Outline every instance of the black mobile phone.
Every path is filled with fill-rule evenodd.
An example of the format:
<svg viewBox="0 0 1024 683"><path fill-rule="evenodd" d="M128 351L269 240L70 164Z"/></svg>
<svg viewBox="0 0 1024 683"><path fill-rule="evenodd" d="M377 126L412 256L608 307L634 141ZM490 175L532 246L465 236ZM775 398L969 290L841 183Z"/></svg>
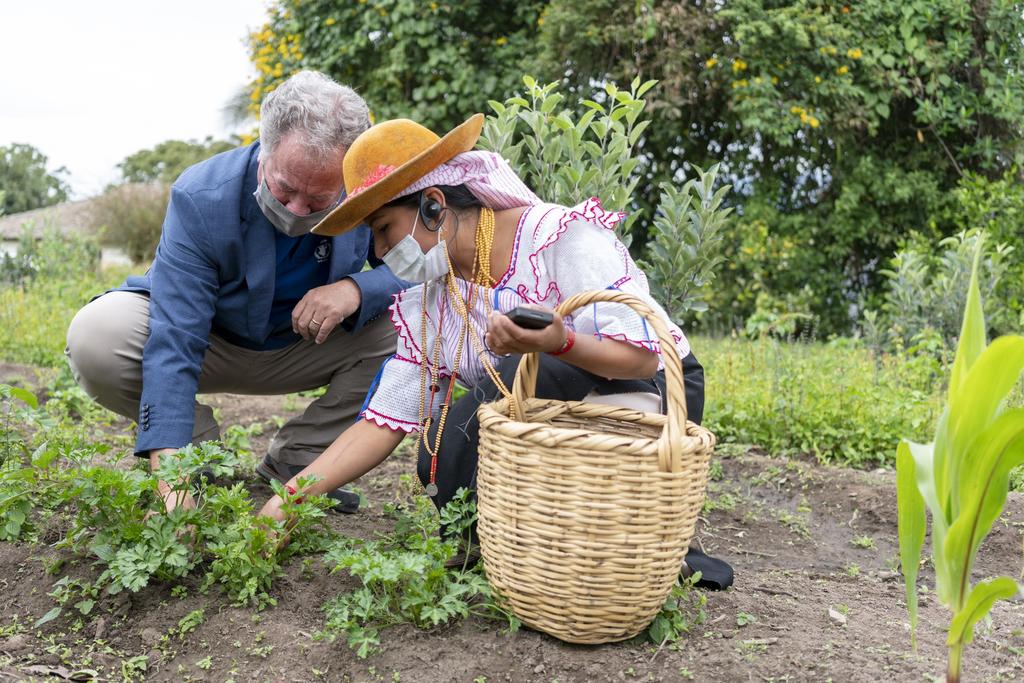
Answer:
<svg viewBox="0 0 1024 683"><path fill-rule="evenodd" d="M509 311L505 314L518 326L529 329L543 329L553 322L553 313L520 306Z"/></svg>

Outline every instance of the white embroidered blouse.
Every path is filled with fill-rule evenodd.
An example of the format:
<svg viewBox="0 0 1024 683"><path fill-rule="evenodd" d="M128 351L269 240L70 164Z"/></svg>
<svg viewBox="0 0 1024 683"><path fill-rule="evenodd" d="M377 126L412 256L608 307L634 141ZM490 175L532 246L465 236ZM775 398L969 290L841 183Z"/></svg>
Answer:
<svg viewBox="0 0 1024 683"><path fill-rule="evenodd" d="M687 339L650 294L647 280L613 230L624 214L604 211L595 197L573 208L550 204L536 204L526 209L518 224L509 268L493 288L476 288L470 311L471 328L467 334L477 335L477 345L466 335L457 374L458 381L472 389L488 377L476 349L485 349L483 342L489 310L504 312L526 302L553 308L574 294L594 289L616 289L634 294L651 306L667 323L682 358L691 351ZM423 416L439 412L455 362L459 336L464 334L464 321L451 302L443 279L418 285L396 294L390 312L398 337L396 353L386 361L360 415L378 425L407 432L420 431L422 364L427 363L427 406ZM577 333L617 339L660 353L658 339L640 316L622 304L598 303L589 305L564 319ZM432 394L429 369L435 358L435 340L440 337L438 372L442 386ZM468 302L472 284L456 278L462 300ZM427 320L427 348L423 348L422 315ZM486 350L492 365L496 367L501 358ZM427 287L427 308L423 310L424 287Z"/></svg>

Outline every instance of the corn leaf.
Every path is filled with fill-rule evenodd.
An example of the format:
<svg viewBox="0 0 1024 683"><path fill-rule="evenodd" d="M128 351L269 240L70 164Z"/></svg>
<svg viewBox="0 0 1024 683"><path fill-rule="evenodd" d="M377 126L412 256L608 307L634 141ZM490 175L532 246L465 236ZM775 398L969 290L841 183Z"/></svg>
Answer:
<svg viewBox="0 0 1024 683"><path fill-rule="evenodd" d="M949 389L949 402L953 402L965 380L968 372L985 348L986 335L984 318L978 280L978 269L983 249L984 235L978 241L968 291L966 306L958 346L953 365Z"/></svg>
<svg viewBox="0 0 1024 683"><path fill-rule="evenodd" d="M977 274L984 241L983 237L978 240L968 291L967 300L961 332L951 373L947 405L949 420L946 426L950 431L950 436L956 436L959 415L963 407L962 400L966 398L961 391L970 370L985 349L986 339L985 325ZM936 485L945 506L954 504L956 480L962 454L957 450L955 441L947 443L941 434L936 435L935 469ZM949 499L943 496L943 491L953 494ZM956 513L947 508L950 518Z"/></svg>
<svg viewBox="0 0 1024 683"><path fill-rule="evenodd" d="M904 440L897 447L896 465L897 477L898 531L902 572L905 580L906 599L910 620L912 646L916 649L916 632L918 617L918 607L916 583L926 528L926 516L924 499L919 491L915 473L915 461L911 451L912 445ZM918 448L931 450L928 446L912 444Z"/></svg>
<svg viewBox="0 0 1024 683"><path fill-rule="evenodd" d="M962 482L960 489L960 514L950 528L944 543L944 554L947 562L957 567L961 585L954 587L961 603L966 592L976 552L1004 508L1009 488L1009 473L1015 467L1024 463L1024 409L1014 409L1004 413L989 427L979 434L974 443L975 456L970 466L961 471Z"/></svg>
<svg viewBox="0 0 1024 683"><path fill-rule="evenodd" d="M931 531L934 566L936 574L936 591L940 600L954 610L952 586L959 584L952 575L953 568L940 550L944 545L944 541L950 522L946 514L944 503L946 499L945 494L938 491L935 479L935 469L936 451L939 445L938 441L934 444L921 444L905 441L910 454L913 458L916 483L919 492L931 513L932 527ZM945 412L940 420L940 426L947 420Z"/></svg>
<svg viewBox="0 0 1024 683"><path fill-rule="evenodd" d="M1024 337L1007 335L997 339L980 355L967 373L966 380L950 403L949 426L952 439L952 452L963 458L967 457L968 447L982 429L989 425L1024 370Z"/></svg>
<svg viewBox="0 0 1024 683"><path fill-rule="evenodd" d="M966 644L971 642L973 638L973 626L990 611L994 603L1001 598L1007 600L1014 597L1023 587L1009 577L999 577L994 579L981 582L974 587L963 609L956 614L951 622L948 634L947 645L952 646L962 643Z"/></svg>

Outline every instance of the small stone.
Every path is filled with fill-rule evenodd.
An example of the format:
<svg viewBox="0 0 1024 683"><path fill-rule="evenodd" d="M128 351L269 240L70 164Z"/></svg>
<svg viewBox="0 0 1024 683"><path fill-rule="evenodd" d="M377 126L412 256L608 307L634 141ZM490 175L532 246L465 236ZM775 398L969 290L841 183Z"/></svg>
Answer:
<svg viewBox="0 0 1024 683"><path fill-rule="evenodd" d="M840 625L847 625L847 616L838 611L831 607L830 607L828 611L830 618L835 622Z"/></svg>
<svg viewBox="0 0 1024 683"><path fill-rule="evenodd" d="M541 664L539 664L533 669L533 673L538 674L539 674L543 673L545 668L542 662Z"/></svg>
<svg viewBox="0 0 1024 683"><path fill-rule="evenodd" d="M145 629L140 633L140 637L144 644L150 646L154 645L159 642L163 635L159 630L150 627Z"/></svg>
<svg viewBox="0 0 1024 683"><path fill-rule="evenodd" d="M105 617L99 617L96 621L95 625L94 640L101 640L105 632L107 622Z"/></svg>
<svg viewBox="0 0 1024 683"><path fill-rule="evenodd" d="M23 634L16 634L0 642L0 652L11 654L18 652L27 648L31 645L29 637Z"/></svg>
<svg viewBox="0 0 1024 683"><path fill-rule="evenodd" d="M132 604L130 595L126 592L119 593L111 610L114 616L120 616L127 613L131 609Z"/></svg>

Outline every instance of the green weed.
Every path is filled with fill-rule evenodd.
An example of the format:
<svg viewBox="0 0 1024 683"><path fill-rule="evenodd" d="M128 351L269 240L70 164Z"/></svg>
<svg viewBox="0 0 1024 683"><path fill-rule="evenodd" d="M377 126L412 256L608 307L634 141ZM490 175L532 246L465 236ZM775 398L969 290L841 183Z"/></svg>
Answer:
<svg viewBox="0 0 1024 683"><path fill-rule="evenodd" d="M331 600L324 607L326 619L324 628L316 637L330 640L343 635L359 657L366 657L379 647L381 630L406 622L424 630L475 614L502 617L514 631L519 625L518 620L502 612L494 601L481 565L449 569L445 564L463 547L468 547L468 532L477 514L469 490L462 489L438 517L428 499L421 496L414 498L411 508L388 503L384 511L396 521L394 531L375 540L341 539L328 549L325 560L336 571L346 570L363 584L360 588ZM439 536L440 524L445 524L446 537Z"/></svg>

